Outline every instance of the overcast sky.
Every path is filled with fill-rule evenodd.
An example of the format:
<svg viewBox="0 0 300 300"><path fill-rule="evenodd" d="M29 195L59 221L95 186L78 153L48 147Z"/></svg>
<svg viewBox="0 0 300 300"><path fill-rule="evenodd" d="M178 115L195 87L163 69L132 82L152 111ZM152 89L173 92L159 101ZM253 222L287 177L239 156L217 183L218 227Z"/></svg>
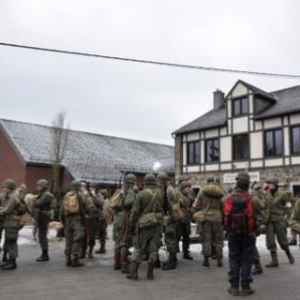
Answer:
<svg viewBox="0 0 300 300"><path fill-rule="evenodd" d="M207 1L147 0L0 0L0 42L12 43L117 56L223 68L241 69L264 72L300 74L300 17L300 0L248 0ZM212 72L174 68L25 50L0 46L0 118L50 125L54 115L63 109L67 112L67 120L72 129L173 145L172 132L211 109L213 102L213 91L220 89L227 93L239 78L266 91L273 91L300 84L300 80Z"/></svg>

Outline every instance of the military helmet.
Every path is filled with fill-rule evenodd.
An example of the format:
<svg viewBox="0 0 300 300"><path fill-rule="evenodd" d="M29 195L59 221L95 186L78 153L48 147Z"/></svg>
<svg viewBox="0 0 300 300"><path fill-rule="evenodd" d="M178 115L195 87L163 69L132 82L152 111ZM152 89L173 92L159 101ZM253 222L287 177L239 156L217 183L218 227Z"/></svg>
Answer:
<svg viewBox="0 0 300 300"><path fill-rule="evenodd" d="M159 173L157 176L157 180L163 182L167 182L169 179L168 175L165 173Z"/></svg>
<svg viewBox="0 0 300 300"><path fill-rule="evenodd" d="M47 188L48 186L48 181L44 179L41 179L37 181L36 186L41 186L39 187Z"/></svg>
<svg viewBox="0 0 300 300"><path fill-rule="evenodd" d="M4 181L2 185L2 187L12 190L14 190L16 188L16 184L14 180L10 179L8 179Z"/></svg>
<svg viewBox="0 0 300 300"><path fill-rule="evenodd" d="M242 172L238 173L238 174L236 178L236 180L243 179L248 180L246 181L250 182L250 177L248 173L246 172Z"/></svg>
<svg viewBox="0 0 300 300"><path fill-rule="evenodd" d="M96 182L91 182L89 185L89 187L93 188L97 188L98 189L99 188L99 184Z"/></svg>
<svg viewBox="0 0 300 300"><path fill-rule="evenodd" d="M215 176L209 176L207 179L207 183L220 183L220 181L219 177Z"/></svg>
<svg viewBox="0 0 300 300"><path fill-rule="evenodd" d="M279 182L277 178L273 177L269 177L268 179L267 177L266 183L271 183L278 187L279 186Z"/></svg>
<svg viewBox="0 0 300 300"><path fill-rule="evenodd" d="M130 183L134 184L136 181L136 176L134 174L130 173L126 175L125 180L126 183Z"/></svg>
<svg viewBox="0 0 300 300"><path fill-rule="evenodd" d="M155 184L156 182L156 180L154 174L149 173L147 174L146 174L144 178L145 184L152 185L150 184Z"/></svg>
<svg viewBox="0 0 300 300"><path fill-rule="evenodd" d="M81 186L81 182L74 180L73 182L72 180L71 186L74 188L80 188Z"/></svg>
<svg viewBox="0 0 300 300"><path fill-rule="evenodd" d="M135 185L134 184L133 190L136 195L139 191L139 187Z"/></svg>
<svg viewBox="0 0 300 300"><path fill-rule="evenodd" d="M180 183L179 188L181 192L184 188L188 187L191 187L191 185L188 181L184 181Z"/></svg>
<svg viewBox="0 0 300 300"><path fill-rule="evenodd" d="M184 181L189 181L190 180L190 176L188 175L181 175L180 177L179 175L178 182L179 184Z"/></svg>

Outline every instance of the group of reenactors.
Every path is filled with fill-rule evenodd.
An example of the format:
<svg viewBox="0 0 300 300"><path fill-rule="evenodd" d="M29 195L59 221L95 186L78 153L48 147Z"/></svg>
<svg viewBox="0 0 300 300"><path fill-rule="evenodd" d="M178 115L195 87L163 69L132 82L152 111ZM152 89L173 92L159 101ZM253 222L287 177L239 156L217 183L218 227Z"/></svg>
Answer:
<svg viewBox="0 0 300 300"><path fill-rule="evenodd" d="M196 223L202 246L203 266L210 267L210 259L216 259L217 267L222 267L223 249L226 234L228 239L230 271L229 275L231 286L229 292L235 295L240 293L244 295L253 293L250 283L252 282L251 267L253 265L252 275L263 273L258 250L255 244L256 237L264 231L266 235L266 244L271 256L271 261L266 268L279 267L275 237L286 254L290 264L294 264L294 258L290 251L286 228L290 226L295 240L300 232L300 203L286 187L280 188L277 178L268 178L263 187L253 183L250 189L249 175L243 171L236 177L236 186L233 191L226 191L221 187L219 178L215 176L209 177L196 196L188 176L180 176L177 187L173 187L167 174L147 174L144 178L144 186L141 191L136 185L136 178L134 174L127 174L124 179L123 186L110 196L107 190L101 190L98 183L90 183L88 187L83 182L73 181L69 192L65 195L60 207L59 217L64 229L66 266L75 267L83 266L81 259L87 257L92 259L97 236L100 241L100 248L95 253L106 253L105 243L108 219L113 216L114 268L126 274L128 279L138 280L138 269L143 260L148 260L147 277L151 281L154 277L153 271L157 266L165 270L177 269L177 255L180 251L180 241L184 259L191 260L190 247L191 222ZM37 194L31 196L31 201L26 201L26 188L24 184L18 188L13 180L8 179L3 182L0 200L0 233L5 230L2 270L16 269L16 259L18 255L17 239L19 231L22 226L22 216L26 213L30 213L36 221L41 252L38 262L49 261L48 242L47 234L52 210L56 206L55 197L48 191L48 182L42 178L36 185ZM254 224L248 232L238 233L230 230L227 223L233 215L237 218L235 222L245 222L245 217L231 211L237 207L247 212L247 227L253 216ZM238 244L247 245L246 262L240 265L238 256L243 254L237 252ZM158 251L164 245L168 258L166 262L160 263ZM241 224L230 224L235 229ZM247 203L250 198L251 208ZM133 246L133 253L129 251Z"/></svg>

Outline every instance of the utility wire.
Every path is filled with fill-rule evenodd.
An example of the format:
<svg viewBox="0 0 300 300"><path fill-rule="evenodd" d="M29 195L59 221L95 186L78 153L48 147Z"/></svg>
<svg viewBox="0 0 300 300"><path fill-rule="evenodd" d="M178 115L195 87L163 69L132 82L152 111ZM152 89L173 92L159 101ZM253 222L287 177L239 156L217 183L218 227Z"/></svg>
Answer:
<svg viewBox="0 0 300 300"><path fill-rule="evenodd" d="M171 67L183 68L201 70L218 72L237 73L251 75L265 76L286 78L293 79L300 79L300 75L285 74L277 73L261 72L242 70L222 68L192 65L173 63L158 61L130 58L115 56L111 56L91 53L74 51L40 47L24 45L19 44L9 43L0 42L0 46L12 47L25 49L30 50L42 51L63 54L65 54L81 56L98 58L131 62L157 65Z"/></svg>

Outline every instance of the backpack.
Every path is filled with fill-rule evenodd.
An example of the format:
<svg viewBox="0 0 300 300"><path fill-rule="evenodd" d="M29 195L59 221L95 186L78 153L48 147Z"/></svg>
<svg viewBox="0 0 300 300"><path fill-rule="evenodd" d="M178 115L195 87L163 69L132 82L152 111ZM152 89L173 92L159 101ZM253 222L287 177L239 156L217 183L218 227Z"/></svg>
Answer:
<svg viewBox="0 0 300 300"><path fill-rule="evenodd" d="M123 206L124 199L123 198L123 190L121 189L117 190L116 191L112 197L111 196L110 203L110 208L116 210L121 209Z"/></svg>
<svg viewBox="0 0 300 300"><path fill-rule="evenodd" d="M224 210L225 214L225 225L227 232L235 234L245 234L255 232L256 228L255 227L255 219L253 205L250 197L248 193L231 193L225 204Z"/></svg>
<svg viewBox="0 0 300 300"><path fill-rule="evenodd" d="M65 214L69 215L70 214L79 214L80 210L79 201L76 194L67 194L64 201L64 210Z"/></svg>

